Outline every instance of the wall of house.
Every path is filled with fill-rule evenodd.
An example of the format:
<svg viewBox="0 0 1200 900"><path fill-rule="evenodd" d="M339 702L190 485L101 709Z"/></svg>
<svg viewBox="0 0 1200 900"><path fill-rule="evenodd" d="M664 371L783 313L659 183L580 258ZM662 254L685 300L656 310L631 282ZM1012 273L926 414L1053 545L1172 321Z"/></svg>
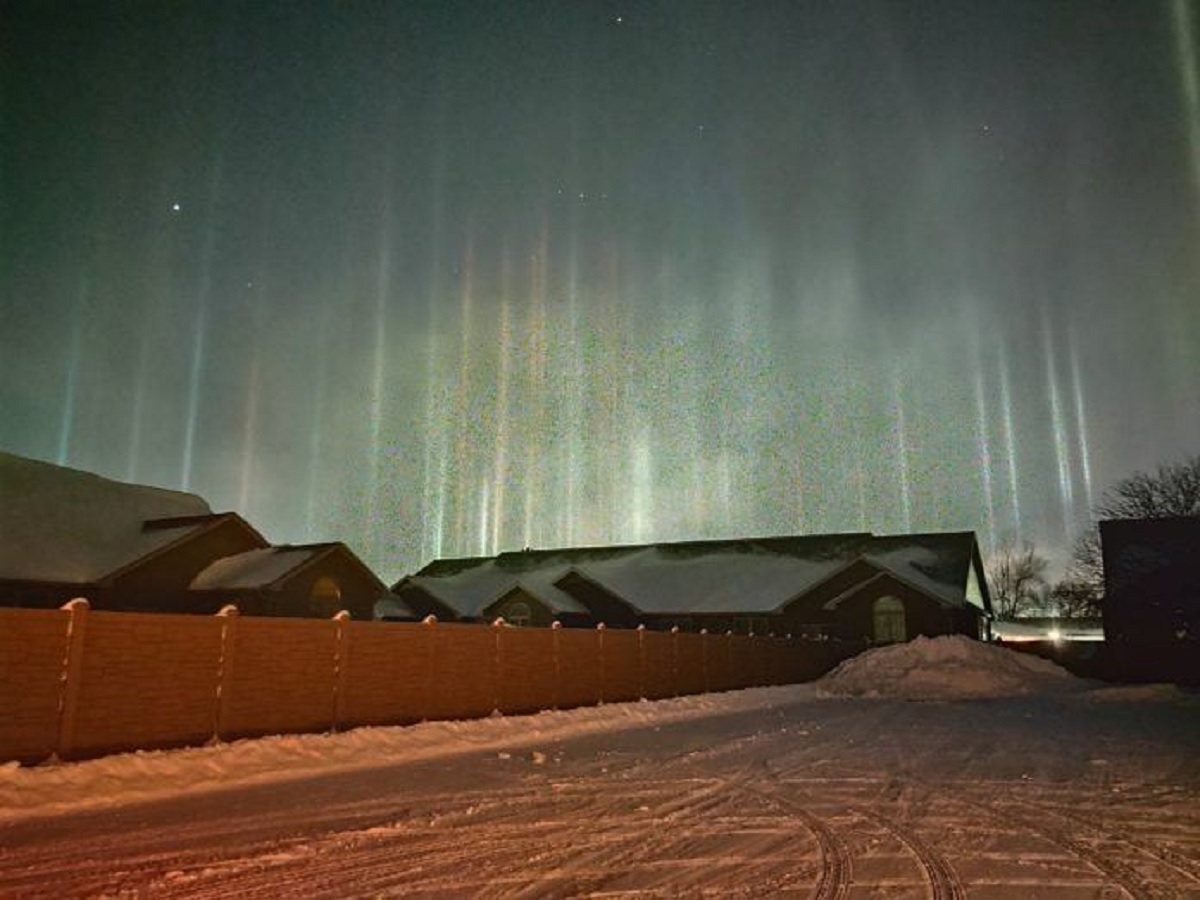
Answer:
<svg viewBox="0 0 1200 900"><path fill-rule="evenodd" d="M523 604L527 607L529 615L528 627L549 627L555 619L554 613L539 600L521 588L517 588L508 593L501 600L484 610L483 616L484 622L490 622L498 617L510 622L514 622L513 607L518 604Z"/></svg>
<svg viewBox="0 0 1200 900"><path fill-rule="evenodd" d="M363 725L405 724L423 720L484 717L496 711L508 714L810 680L859 650L859 646L753 637L591 629L521 629L502 626L260 618L226 615L207 617L93 611L78 602L69 610L0 609L0 759L35 762L56 754L68 760L118 751L201 744L210 740L290 732L321 732Z"/></svg>
<svg viewBox="0 0 1200 900"><path fill-rule="evenodd" d="M874 628L874 603L880 597L891 596L900 600L904 606L906 639L911 639L919 635L932 636L960 633L973 637L978 637L978 628L970 611L946 608L922 593L901 582L888 578L882 578L871 582L851 596L841 601L837 609L837 617L844 638L868 641L872 639Z"/></svg>
<svg viewBox="0 0 1200 900"><path fill-rule="evenodd" d="M304 568L297 574L282 584L277 594L275 615L284 616L313 616L315 612L310 601L311 594L315 584L322 577L331 578L338 586L341 592L339 608L349 612L354 619L369 620L373 618L375 603L385 588L363 571L361 564L356 563L346 552L335 552L325 556L317 562Z"/></svg>
<svg viewBox="0 0 1200 900"><path fill-rule="evenodd" d="M422 619L433 614L439 621L452 621L458 618L457 613L418 585L403 582L393 587L393 592L414 614L418 618Z"/></svg>
<svg viewBox="0 0 1200 900"><path fill-rule="evenodd" d="M608 627L631 628L636 627L638 623L637 613L625 602L599 585L575 572L568 572L556 585L578 600L592 612L592 616L597 623L604 622Z"/></svg>
<svg viewBox="0 0 1200 900"><path fill-rule="evenodd" d="M785 608L781 618L781 628L785 634L804 635L818 629L827 636L843 640L870 641L874 628L874 601L887 594L901 600L905 608L907 637L959 634L981 638L981 611L971 603L959 609L947 609L923 593L894 578L878 576L879 570L866 564L855 564ZM835 610L824 610L824 604L842 596Z"/></svg>
<svg viewBox="0 0 1200 900"><path fill-rule="evenodd" d="M783 634L803 635L820 633L831 637L848 638L861 636L843 627L837 615L823 608L825 604L878 573L878 569L860 561L847 567L785 607L781 617Z"/></svg>

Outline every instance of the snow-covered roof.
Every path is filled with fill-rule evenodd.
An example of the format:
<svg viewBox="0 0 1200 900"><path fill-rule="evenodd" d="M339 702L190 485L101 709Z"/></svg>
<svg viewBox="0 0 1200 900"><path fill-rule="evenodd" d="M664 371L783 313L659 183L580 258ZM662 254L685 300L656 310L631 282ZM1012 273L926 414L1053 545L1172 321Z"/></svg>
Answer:
<svg viewBox="0 0 1200 900"><path fill-rule="evenodd" d="M654 546L621 558L602 560L576 567L580 572L643 612L655 614L716 613L766 613L776 610L843 565L838 557L803 558L775 553L751 546L721 550L705 555L676 554L668 547Z"/></svg>
<svg viewBox="0 0 1200 900"><path fill-rule="evenodd" d="M79 583L93 582L171 543L190 531L202 526L213 511L203 499L192 494L110 480L97 475L0 452L0 579ZM144 528L147 519L180 519L170 527Z"/></svg>
<svg viewBox="0 0 1200 900"><path fill-rule="evenodd" d="M973 533L877 537L861 533L511 552L494 557L435 561L407 580L466 617L476 616L514 587L521 587L555 612L587 612L586 608L559 586L566 575L576 573L643 613L663 615L698 614L762 614L775 612L859 558L868 560L875 568L888 571L947 605L962 605L974 541Z"/></svg>
<svg viewBox="0 0 1200 900"><path fill-rule="evenodd" d="M547 560L528 570L515 569L502 563L500 559L485 558L471 561L453 561L464 563L445 574L428 574L429 567L408 579L408 583L418 586L466 618L478 617L487 608L515 588L519 587L554 612L587 613L587 608L554 584L571 570L570 560ZM448 561L444 561L441 569L446 570Z"/></svg>
<svg viewBox="0 0 1200 900"><path fill-rule="evenodd" d="M867 561L890 571L902 580L949 606L963 606L966 599L967 582L972 563L975 543L973 532L953 532L949 533L881 536L873 538L869 551L863 556Z"/></svg>
<svg viewBox="0 0 1200 900"><path fill-rule="evenodd" d="M255 549L216 560L196 575L190 584L192 590L237 590L284 589L289 579L301 570L333 556L339 557L342 563L349 562L358 567L366 578L377 585L381 598L388 594L387 588L378 578L350 549L340 542L331 542L303 545L282 545Z"/></svg>
<svg viewBox="0 0 1200 900"><path fill-rule="evenodd" d="M326 552L331 545L315 545L302 547L270 547L252 550L216 560L196 575L189 586L196 590L250 589L265 588L275 583L291 572Z"/></svg>

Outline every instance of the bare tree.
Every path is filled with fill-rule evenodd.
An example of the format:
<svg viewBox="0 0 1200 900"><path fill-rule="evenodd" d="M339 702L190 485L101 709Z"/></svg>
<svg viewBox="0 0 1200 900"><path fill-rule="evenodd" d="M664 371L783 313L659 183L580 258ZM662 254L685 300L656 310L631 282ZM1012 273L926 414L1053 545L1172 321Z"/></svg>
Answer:
<svg viewBox="0 0 1200 900"><path fill-rule="evenodd" d="M1063 600L1070 599L1070 606L1088 615L1099 612L1104 592L1104 571L1099 532L1096 522L1107 519L1158 518L1181 516L1200 516L1200 453L1179 462L1162 465L1152 472L1139 472L1118 482L1106 492L1093 510L1093 523L1076 542L1067 576L1051 593L1058 592Z"/></svg>
<svg viewBox="0 0 1200 900"><path fill-rule="evenodd" d="M1097 591L1094 583L1080 580L1069 576L1051 586L1046 596L1049 605L1057 616L1064 618L1084 618L1099 615L1099 603L1102 593Z"/></svg>
<svg viewBox="0 0 1200 900"><path fill-rule="evenodd" d="M1109 489L1093 511L1094 519L1162 518L1180 516L1200 516L1200 454L1179 462L1160 466L1152 473L1139 472L1122 480Z"/></svg>
<svg viewBox="0 0 1200 900"><path fill-rule="evenodd" d="M988 572L994 611L998 619L1011 620L1023 614L1032 612L1043 605L1043 597L1047 587L1046 576L1049 561L1037 553L1032 544L1026 543L1019 549L1009 543L999 548L990 566Z"/></svg>

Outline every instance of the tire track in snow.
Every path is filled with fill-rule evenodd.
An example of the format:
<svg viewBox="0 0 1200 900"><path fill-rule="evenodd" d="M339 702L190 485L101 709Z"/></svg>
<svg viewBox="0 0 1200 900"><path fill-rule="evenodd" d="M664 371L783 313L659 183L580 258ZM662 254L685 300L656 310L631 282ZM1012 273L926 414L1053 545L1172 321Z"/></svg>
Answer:
<svg viewBox="0 0 1200 900"><path fill-rule="evenodd" d="M636 870L668 836L661 821L685 817L689 829L728 804L731 794L726 779L708 779L691 783L655 782L649 792L632 792L636 803L657 802L654 817L643 831L631 831L627 820L597 827L605 810L590 809L588 802L574 804L569 816L539 815L530 823L530 811L547 798L541 790L461 796L459 810L423 827L378 826L355 832L333 832L315 840L265 848L258 855L205 866L194 872L174 872L153 882L153 895L204 898L277 896L292 884L303 893L322 893L322 887L366 893L396 890L514 896L529 891L545 893L545 886L565 881L593 891ZM582 853L573 849L533 871L523 864L555 845L585 847ZM482 808L485 804L509 815L464 817L466 810ZM581 784L576 788L585 802L595 797L595 785ZM508 859L518 864L517 871L496 870L495 861ZM630 803L629 794L622 792L622 805Z"/></svg>
<svg viewBox="0 0 1200 900"><path fill-rule="evenodd" d="M931 848L909 828L876 812L860 807L847 807L851 812L882 827L902 844L917 859L931 891L931 900L964 900L966 893L954 870L942 855Z"/></svg>
<svg viewBox="0 0 1200 900"><path fill-rule="evenodd" d="M746 789L775 807L798 818L813 834L820 849L820 868L813 895L814 900L841 900L847 896L853 880L852 857L844 844L824 821L797 802L788 798L778 796L774 783L768 782L769 788L762 784L748 785Z"/></svg>
<svg viewBox="0 0 1200 900"><path fill-rule="evenodd" d="M1123 821L1124 829L1116 826L1103 827L1082 817L1079 813L1056 806L1050 806L1043 802L1022 802L1025 808L1035 809L1041 814L1055 817L1068 823L1072 829L1088 834L1091 841L1109 841L1154 860L1175 871L1200 887L1200 861L1191 859L1168 846L1158 845L1151 846L1129 836L1129 826L1137 823L1133 821Z"/></svg>
<svg viewBox="0 0 1200 900"><path fill-rule="evenodd" d="M1173 892L1165 893L1154 890L1136 870L1125 862L1108 856L1095 849L1077 833L1080 829L1076 827L1052 827L1042 818L1033 817L1023 812L1030 804L1014 800L1002 806L994 801L981 800L963 793L941 793L944 799L984 812L1006 826L1016 823L1025 831L1039 836L1062 848L1091 867L1122 890L1132 900L1145 900L1149 898L1174 896ZM1052 809L1038 807L1039 816L1050 814ZM926 785L929 790L936 791L932 785Z"/></svg>

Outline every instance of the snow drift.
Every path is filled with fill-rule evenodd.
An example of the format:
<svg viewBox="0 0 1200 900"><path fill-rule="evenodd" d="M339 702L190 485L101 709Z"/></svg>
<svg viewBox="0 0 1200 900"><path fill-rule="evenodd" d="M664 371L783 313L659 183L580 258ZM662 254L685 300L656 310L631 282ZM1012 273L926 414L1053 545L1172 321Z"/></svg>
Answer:
<svg viewBox="0 0 1200 900"><path fill-rule="evenodd" d="M931 638L919 637L909 642L873 649L845 661L818 682L817 695L821 697L854 697L920 700L955 700L996 698L1079 690L1083 685L1080 680L1056 664L1037 657L987 644L959 635Z"/></svg>

